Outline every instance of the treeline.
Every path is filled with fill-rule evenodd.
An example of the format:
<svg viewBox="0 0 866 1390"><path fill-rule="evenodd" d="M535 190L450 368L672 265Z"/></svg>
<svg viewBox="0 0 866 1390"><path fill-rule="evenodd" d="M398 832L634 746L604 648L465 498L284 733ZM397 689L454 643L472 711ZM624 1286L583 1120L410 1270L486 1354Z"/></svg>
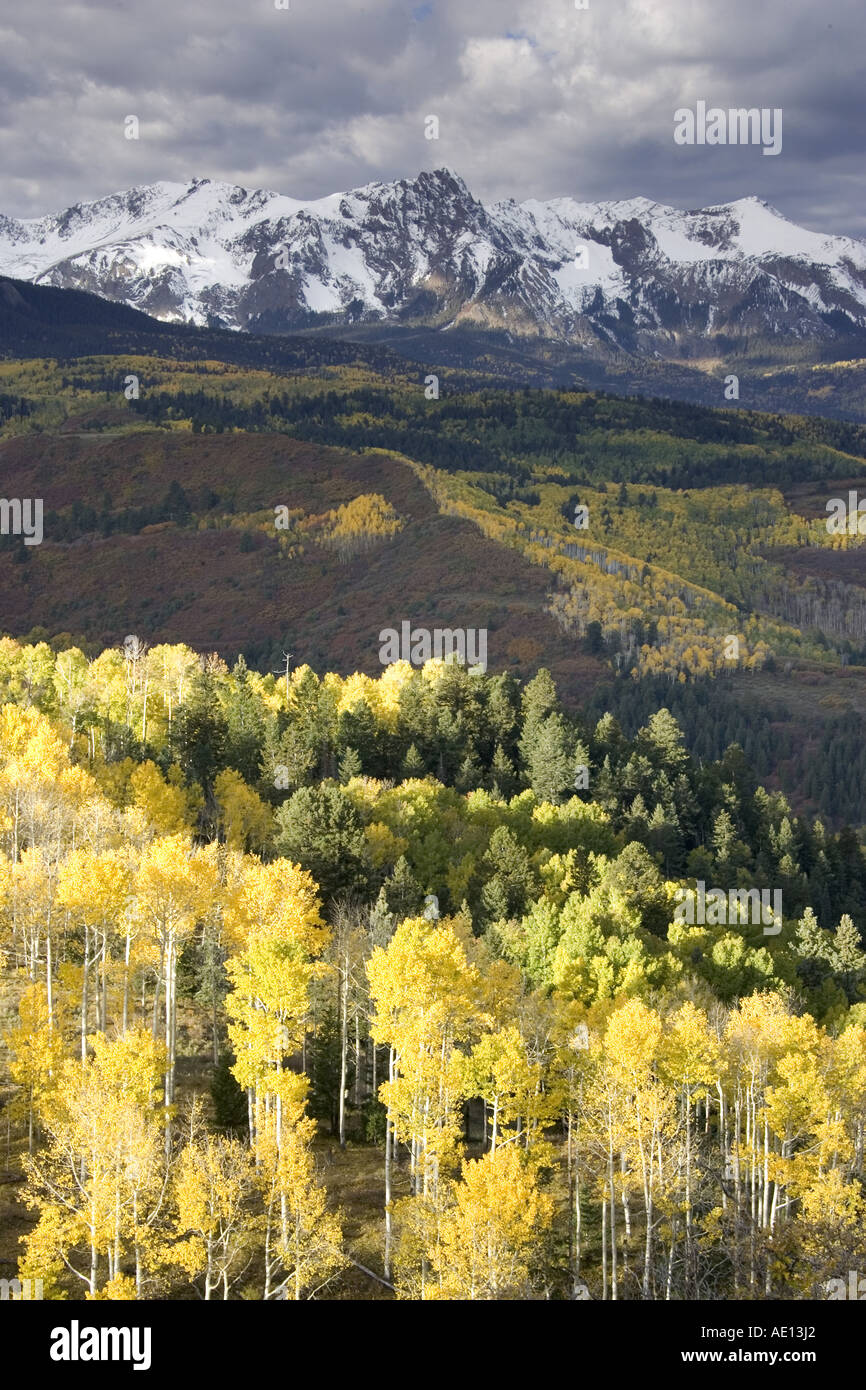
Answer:
<svg viewBox="0 0 866 1390"><path fill-rule="evenodd" d="M606 831L590 848L609 853L628 844L643 846L665 876L785 889L786 916L797 917L810 904L825 923L847 914L866 925L866 860L851 829L831 835L822 824L795 817L783 793L762 790L752 761L735 742L712 759L690 755L678 721L644 693L646 720L627 738L614 714L570 713L562 708L550 673L543 670L523 687L510 675L471 675L457 663L432 661L420 671L398 661L380 676L320 677L304 666L284 676L251 672L240 658L231 671L217 657L204 660L182 645L148 648L136 638L91 660L74 648L55 655L45 643L29 648L4 638L0 643L0 695L67 725L74 754L122 809L134 802L134 769L144 765L152 777L167 780L180 822L205 841L226 833L217 787L235 786L248 826L231 832L240 849L294 854L328 896L344 890L374 897L394 872L415 880L416 907L426 893L439 894L443 910L481 909L489 858L487 839L477 836L476 795L491 834L497 823L514 832L509 805L571 807L569 815L603 820ZM513 903L523 912L539 882L530 874ZM679 705L700 723L704 696L698 691ZM408 793L388 790L405 783L421 801L411 815L402 804ZM382 828L382 843L371 849L372 824ZM634 729L640 706L632 705L629 716ZM377 788L370 802L362 789Z"/></svg>
<svg viewBox="0 0 866 1390"><path fill-rule="evenodd" d="M274 391L263 400L242 403L220 391L216 383L199 391L146 390L129 405L141 418L155 425L190 420L195 431L283 431L312 442L344 447L391 449L439 469L514 473L525 486L533 469L559 469L590 482L612 479L682 488L738 484L782 486L821 474L828 478L850 476L853 459L866 457L866 427L801 417L718 410L668 401L616 397L604 392L581 393L537 390L444 392L439 399L426 399L422 377L415 387L409 382L336 389L324 384L320 392Z"/></svg>
<svg viewBox="0 0 866 1390"><path fill-rule="evenodd" d="M864 825L864 788L866 784L866 725L856 710L832 719L799 720L795 730L791 711L783 701L747 700L731 679L675 684L665 677L646 677L639 681L615 681L601 687L587 703L585 714L589 719L609 712L617 718L627 736L632 737L660 706L667 705L683 732L685 744L698 762L717 762L731 743L740 746L757 781L777 785L790 794L795 790L831 825Z"/></svg>

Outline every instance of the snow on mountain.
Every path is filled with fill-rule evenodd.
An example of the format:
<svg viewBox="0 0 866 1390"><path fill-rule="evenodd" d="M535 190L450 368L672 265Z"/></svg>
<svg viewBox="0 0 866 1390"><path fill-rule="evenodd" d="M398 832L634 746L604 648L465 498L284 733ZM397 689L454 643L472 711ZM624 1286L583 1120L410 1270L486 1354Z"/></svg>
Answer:
<svg viewBox="0 0 866 1390"><path fill-rule="evenodd" d="M585 204L570 197L482 205L455 173L439 170L309 201L204 179L139 187L34 220L0 219L0 273L21 279L88 290L170 321L217 322L234 329L283 332L319 322L383 321L444 327L465 324L662 354L717 334L825 338L866 327L866 242L807 231L756 197L686 212L642 198Z"/></svg>

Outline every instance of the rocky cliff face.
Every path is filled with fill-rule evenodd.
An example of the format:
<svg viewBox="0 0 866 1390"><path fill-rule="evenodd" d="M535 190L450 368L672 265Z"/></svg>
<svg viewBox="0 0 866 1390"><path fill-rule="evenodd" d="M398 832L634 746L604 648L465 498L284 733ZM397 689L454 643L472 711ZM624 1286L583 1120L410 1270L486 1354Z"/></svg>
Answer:
<svg viewBox="0 0 866 1390"><path fill-rule="evenodd" d="M585 204L571 198L484 205L447 169L373 185L310 202L205 180L137 188L36 220L0 219L0 273L45 284L85 289L163 319L277 334L319 324L419 324L443 330L462 324L600 348L666 356L711 350L714 337L823 342L866 330L866 242L805 231L755 197L687 213L643 199Z"/></svg>

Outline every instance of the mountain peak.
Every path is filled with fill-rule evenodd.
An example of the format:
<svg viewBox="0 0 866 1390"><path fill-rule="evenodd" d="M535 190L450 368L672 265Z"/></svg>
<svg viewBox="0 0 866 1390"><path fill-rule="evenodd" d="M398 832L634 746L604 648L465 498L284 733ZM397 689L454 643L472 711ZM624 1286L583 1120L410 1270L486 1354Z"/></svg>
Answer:
<svg viewBox="0 0 866 1390"><path fill-rule="evenodd" d="M688 212L641 197L585 204L572 197L482 204L455 170L441 165L407 177L308 200L195 175L189 182L142 185L29 222L0 218L0 275L99 293L164 319L267 332L293 331L309 325L385 321L439 328L467 324L634 352L669 351L672 341L703 346L712 335L833 336L830 321L866 331L866 243L801 229L756 195Z"/></svg>

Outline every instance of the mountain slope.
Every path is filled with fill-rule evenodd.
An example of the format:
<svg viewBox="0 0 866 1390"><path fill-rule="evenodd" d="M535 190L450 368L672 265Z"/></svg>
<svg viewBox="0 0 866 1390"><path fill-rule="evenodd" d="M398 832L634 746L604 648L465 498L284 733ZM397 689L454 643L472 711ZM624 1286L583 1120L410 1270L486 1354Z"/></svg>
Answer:
<svg viewBox="0 0 866 1390"><path fill-rule="evenodd" d="M385 374L406 370L405 361L377 343L342 342L331 336L303 337L251 335L165 322L146 313L103 298L94 293L35 284L0 276L0 359L44 357L84 357L96 354L157 354L168 359L188 361L211 359L282 371L312 370L360 361Z"/></svg>
<svg viewBox="0 0 866 1390"><path fill-rule="evenodd" d="M834 770L821 792L821 816L863 823L861 761L866 711L866 551L853 541L839 548L825 530L826 497L866 489L866 438L859 428L599 395L473 392L427 403L412 383L376 384L355 369L293 380L211 363L182 364L125 358L2 364L0 460L7 494L44 499L44 542L31 548L12 536L0 543L1 632L101 647L135 631L149 644L178 641L268 670L305 662L344 673L381 671L379 632L403 623L487 630L489 669L524 675L548 665L568 700L594 700L634 730L662 703L673 708L702 757L716 757L735 739L761 775L809 802L816 791L810 771L819 756ZM376 511L356 505L353 527L334 528L342 510L365 500L384 499L401 521L395 533L357 524ZM146 384L140 401L126 401L120 387L130 369ZM584 535L572 523L578 498L590 511ZM734 663L722 651L733 632L742 646ZM275 527L275 507L288 508L289 527Z"/></svg>
<svg viewBox="0 0 866 1390"><path fill-rule="evenodd" d="M0 217L0 273L45 285L87 290L169 321L277 334L317 325L424 324L440 330L463 326L567 342L593 356L625 351L671 357L707 352L714 343L761 341L822 344L866 332L866 242L800 229L756 197L688 213L644 199L584 204L572 198L482 205L457 175L442 170L307 201L204 179L136 188L44 218L22 221Z"/></svg>

